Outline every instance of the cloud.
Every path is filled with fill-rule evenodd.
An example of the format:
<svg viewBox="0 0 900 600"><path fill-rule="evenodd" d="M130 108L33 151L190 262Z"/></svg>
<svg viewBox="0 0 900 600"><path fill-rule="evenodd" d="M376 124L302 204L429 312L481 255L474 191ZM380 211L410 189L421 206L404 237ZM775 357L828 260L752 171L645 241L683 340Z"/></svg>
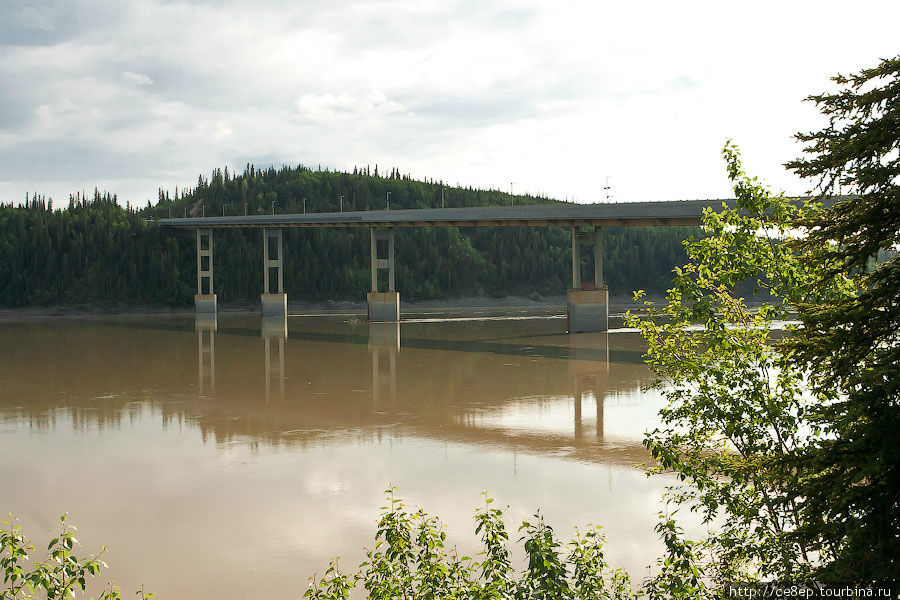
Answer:
<svg viewBox="0 0 900 600"><path fill-rule="evenodd" d="M312 122L350 118L359 119L380 118L392 114L404 112L403 106L395 101L388 99L382 90L370 89L353 92L343 92L336 95L332 93L318 94L305 94L296 100L296 108L298 113L302 118Z"/></svg>
<svg viewBox="0 0 900 600"><path fill-rule="evenodd" d="M94 188L94 181L111 179L110 174L115 174L115 178L134 179L154 173L161 177L166 176L167 167L173 164L174 158L160 158L155 150L136 147L126 150L91 140L74 138L70 140L60 139L49 141L26 141L4 148L0 148L0 181L10 181L20 178L28 181L65 182L84 180L83 187ZM56 193L57 198L66 194Z"/></svg>
<svg viewBox="0 0 900 600"><path fill-rule="evenodd" d="M900 18L900 8L866 3L845 17L846 32L869 31L837 47L825 46L811 54L800 31L828 25L828 5L813 11L781 7L777 21L769 18L765 5L754 11L713 3L689 13L668 3L637 6L576 0L562 5L529 0L447 0L312 0L303 3L265 0L250 5L236 0L129 0L110 4L102 0L11 0L0 5L0 156L10 160L0 171L13 200L42 182L56 196L65 196L60 170L79 187L92 188L97 177L144 197L155 197L157 186L175 187L223 165L238 157L271 157L272 164L322 164L336 169L374 163L396 165L409 173L479 186L504 187L511 178L519 190L587 200L598 197L596 180L610 174L619 200L729 195L718 152L728 136L744 146L748 167L776 186L799 192L802 186L780 166L800 151L790 139L793 131L817 128L817 115L800 100L826 87L831 73L854 71L896 51L889 24ZM777 46L760 44L759 30L780 41ZM870 22L863 15L876 8L880 18Z"/></svg>
<svg viewBox="0 0 900 600"><path fill-rule="evenodd" d="M129 71L122 72L120 77L122 81L128 84L139 86L152 85L153 81L150 77L144 74L136 73Z"/></svg>
<svg viewBox="0 0 900 600"><path fill-rule="evenodd" d="M14 45L30 47L52 45L74 40L84 40L96 35L109 38L110 34L133 17L130 2L107 2L103 0L4 0L0 5L0 45Z"/></svg>
<svg viewBox="0 0 900 600"><path fill-rule="evenodd" d="M18 10L16 14L16 20L18 24L24 28L46 32L52 32L56 30L55 24L45 11L33 6L25 6Z"/></svg>

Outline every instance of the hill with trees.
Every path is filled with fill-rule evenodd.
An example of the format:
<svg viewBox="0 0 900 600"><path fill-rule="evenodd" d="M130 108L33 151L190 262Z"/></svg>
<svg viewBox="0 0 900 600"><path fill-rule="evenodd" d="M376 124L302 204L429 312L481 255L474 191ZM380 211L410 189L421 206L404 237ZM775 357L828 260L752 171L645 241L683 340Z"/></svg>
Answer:
<svg viewBox="0 0 900 600"><path fill-rule="evenodd" d="M190 190L160 191L157 202L142 208L122 204L111 193L73 194L62 208L38 194L28 196L22 205L0 204L0 305L12 307L43 304L126 303L179 305L191 303L195 290L195 242L193 234L158 229L155 221L162 217L348 211L419 208L555 203L553 199L454 186L435 180L415 180L393 168L386 177L368 167L345 173L302 166L260 169L248 164L242 174L216 169ZM401 228L396 237L397 287L405 301L478 295L561 294L570 286L570 232L562 227L483 228ZM291 299L363 299L369 287L369 234L365 229L287 229L284 236L285 288ZM612 294L630 294L634 288L662 294L670 282L672 268L685 262L682 240L701 231L690 227L604 228L604 273ZM215 288L221 302L258 299L262 278L262 237L258 230L216 230L214 234Z"/></svg>

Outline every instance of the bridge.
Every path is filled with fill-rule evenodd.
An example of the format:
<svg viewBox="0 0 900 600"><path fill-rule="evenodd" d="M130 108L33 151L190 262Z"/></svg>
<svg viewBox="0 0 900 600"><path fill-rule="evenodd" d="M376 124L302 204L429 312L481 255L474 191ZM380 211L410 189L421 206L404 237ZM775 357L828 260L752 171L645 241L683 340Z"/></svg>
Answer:
<svg viewBox="0 0 900 600"><path fill-rule="evenodd" d="M282 267L283 263L282 231L287 227L370 228L371 291L367 295L369 320L375 322L399 322L399 295L394 282L394 232L400 227L466 227L561 226L571 228L572 242L572 286L567 292L567 328L569 332L605 331L608 327L608 290L603 278L602 251L602 228L610 226L674 226L699 225L704 208L721 209L723 202L734 207L734 200L697 200L598 204L565 204L339 212L324 213L172 218L160 219L159 227L195 230L197 247L197 290L195 305L197 313L216 313L217 302L213 287L213 254L212 231L217 228L257 228L262 230L264 278L261 297L262 316L284 316L287 311L287 296L284 292ZM589 245L593 252L594 265L593 282L582 283L580 273L582 245ZM381 269L388 272L387 290L379 290L378 274Z"/></svg>

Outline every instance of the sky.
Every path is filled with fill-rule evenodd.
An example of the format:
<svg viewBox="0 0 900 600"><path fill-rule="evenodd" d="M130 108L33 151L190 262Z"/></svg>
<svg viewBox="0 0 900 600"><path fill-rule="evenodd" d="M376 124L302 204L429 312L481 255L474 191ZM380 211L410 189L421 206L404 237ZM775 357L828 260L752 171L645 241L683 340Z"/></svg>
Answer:
<svg viewBox="0 0 900 600"><path fill-rule="evenodd" d="M813 187L781 166L803 152L793 133L821 128L825 121L806 96L832 89L831 75L854 72L900 53L900 1L636 2L497 0L255 0L139 0L1 0L0 5L0 202L18 202L34 190L62 203L76 190L104 189L137 206L156 199L157 190L189 187L216 168L299 164L347 171L364 164L461 185L543 195L584 202L667 200L732 197L720 151L729 138L742 149L746 169L777 190L800 196Z"/></svg>

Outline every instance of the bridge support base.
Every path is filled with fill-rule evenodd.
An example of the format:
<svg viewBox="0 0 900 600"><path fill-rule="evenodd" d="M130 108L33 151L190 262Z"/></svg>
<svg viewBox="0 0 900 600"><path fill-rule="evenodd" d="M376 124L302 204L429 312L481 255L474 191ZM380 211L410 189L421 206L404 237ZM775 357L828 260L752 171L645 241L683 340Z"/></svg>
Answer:
<svg viewBox="0 0 900 600"><path fill-rule="evenodd" d="M262 317L280 317L284 318L287 314L287 293L263 293L261 297Z"/></svg>
<svg viewBox="0 0 900 600"><path fill-rule="evenodd" d="M400 320L399 315L399 292L393 291L389 292L370 292L367 294L368 308L368 320L374 322L395 322Z"/></svg>
<svg viewBox="0 0 900 600"><path fill-rule="evenodd" d="M195 312L198 314L208 314L210 313L215 314L217 311L217 298L216 294L195 294Z"/></svg>
<svg viewBox="0 0 900 600"><path fill-rule="evenodd" d="M604 285L600 289L592 290L569 290L567 305L567 328L569 333L594 332L608 331L608 290Z"/></svg>

